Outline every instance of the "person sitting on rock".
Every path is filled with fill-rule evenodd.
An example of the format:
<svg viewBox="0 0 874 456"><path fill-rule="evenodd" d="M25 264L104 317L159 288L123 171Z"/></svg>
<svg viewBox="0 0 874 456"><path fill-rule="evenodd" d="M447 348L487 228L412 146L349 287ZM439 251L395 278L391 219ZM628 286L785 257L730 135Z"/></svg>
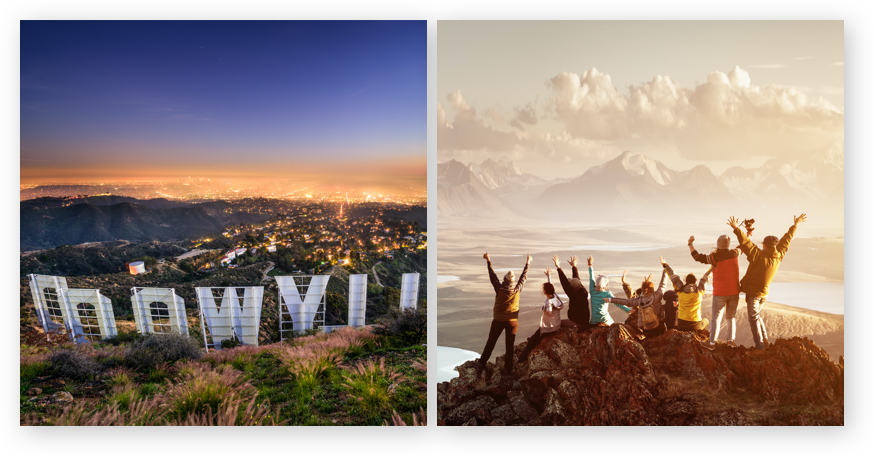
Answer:
<svg viewBox="0 0 874 456"><path fill-rule="evenodd" d="M608 326L613 324L613 320L608 311L608 305L613 295L609 288L609 279L606 275L601 274L595 277L593 269L594 257L589 255L588 260L588 264L590 284L591 306L592 309L589 327L600 326ZM614 303L615 306L627 313L630 312L630 308L623 305Z"/></svg>
<svg viewBox="0 0 874 456"><path fill-rule="evenodd" d="M554 255L553 260L558 273L560 283L564 292L568 297L568 316L571 321L576 324L578 328L578 333L584 330L588 327L590 320L590 314L588 298L589 294L580 279L578 269L576 265L578 260L577 256L573 256L567 261L572 267L572 279L568 280L561 267L558 255Z"/></svg>
<svg viewBox="0 0 874 456"><path fill-rule="evenodd" d="M684 281L679 277L667 263L663 257L659 257L665 269L670 276L679 297L677 312L677 330L682 331L694 331L705 329L709 323L709 319L701 317L701 302L706 292L705 285L709 279L709 275L714 271L712 267L708 270L696 285L696 278L694 274L688 274Z"/></svg>
<svg viewBox="0 0 874 456"><path fill-rule="evenodd" d="M730 250L730 237L722 234L717 240L717 247L708 254L698 253L693 244L695 240L694 236L689 236L688 245L691 255L695 261L705 264L710 264L713 268L713 290L709 341L702 341L701 345L711 351L715 349L721 328L721 324L724 314L728 328L728 346L736 347L736 312L739 300L739 275L738 258L741 251L739 247Z"/></svg>
<svg viewBox="0 0 874 456"><path fill-rule="evenodd" d="M640 287L633 291L631 285L626 281L627 271L624 269L621 278L621 282L623 291L628 299L640 296L642 292ZM632 327L637 329L637 309L632 309L629 313L624 323L624 324ZM644 278L644 281L648 280L648 278Z"/></svg>
<svg viewBox="0 0 874 456"><path fill-rule="evenodd" d="M490 281L496 294L493 310L493 318L485 347L482 356L475 361L476 374L479 375L488 361L501 333L505 331L505 344L506 350L504 372L508 374L513 371L513 354L515 338L518 328L519 300L522 288L526 280L529 265L533 257L528 255L525 265L518 281L514 283L514 276L513 271L508 271L504 276L503 281L499 281L493 269L488 252L482 256L486 260Z"/></svg>
<svg viewBox="0 0 874 456"><path fill-rule="evenodd" d="M637 334L641 334L645 337L657 337L666 331L662 309L662 299L667 286L667 273L663 270L659 285L655 287L652 281L652 275L644 278L640 291L635 297L625 299L621 298L611 297L607 301L617 305L629 306L637 313L637 322L633 325L627 325Z"/></svg>
<svg viewBox="0 0 874 456"><path fill-rule="evenodd" d="M546 298L542 306L542 312L539 329L532 336L528 338L528 343L516 361L520 363L525 361L530 353L542 340L544 336L554 334L560 329L562 325L560 312L564 305L561 299L557 295L554 287L551 281L551 271L548 267L545 271L548 280L542 286L542 291Z"/></svg>
<svg viewBox="0 0 874 456"><path fill-rule="evenodd" d="M763 249L758 248L739 227L740 221L733 216L729 218L728 223L732 228L739 242L741 251L745 254L749 262L748 268L740 283L740 291L744 293L747 306L747 312L752 335L757 349L764 349L769 345L765 325L762 318L763 308L769 292L769 286L788 250L789 245L795 233L799 223L806 221L806 213L794 218L794 223L779 241L775 236L766 236L763 243Z"/></svg>

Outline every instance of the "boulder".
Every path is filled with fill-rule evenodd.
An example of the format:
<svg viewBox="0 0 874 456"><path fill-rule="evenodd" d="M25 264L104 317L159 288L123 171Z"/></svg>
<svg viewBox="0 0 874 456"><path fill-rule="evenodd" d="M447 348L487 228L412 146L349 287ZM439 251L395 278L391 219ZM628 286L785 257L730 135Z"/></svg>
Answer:
<svg viewBox="0 0 874 456"><path fill-rule="evenodd" d="M532 422L537 419L539 415L536 410L532 407L520 392L514 391L509 392L509 403L515 415L519 417L523 422L528 423Z"/></svg>
<svg viewBox="0 0 874 456"><path fill-rule="evenodd" d="M490 422L490 411L496 407L496 403L494 399L488 395L484 395L472 400L459 405L446 415L446 420L450 423L462 424L470 421L471 418L478 418L483 421Z"/></svg>
<svg viewBox="0 0 874 456"><path fill-rule="evenodd" d="M60 403L71 403L75 401L71 393L64 391L60 391L52 394L51 397L52 401Z"/></svg>
<svg viewBox="0 0 874 456"><path fill-rule="evenodd" d="M491 410L490 414L492 419L493 425L496 420L500 420L506 423L511 423L517 421L519 418L514 411L510 403L508 403L497 407Z"/></svg>

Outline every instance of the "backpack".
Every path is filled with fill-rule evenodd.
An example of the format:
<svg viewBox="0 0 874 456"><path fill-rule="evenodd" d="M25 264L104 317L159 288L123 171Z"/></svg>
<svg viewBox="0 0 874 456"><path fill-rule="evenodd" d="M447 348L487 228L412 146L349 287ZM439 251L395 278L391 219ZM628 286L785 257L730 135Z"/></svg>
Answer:
<svg viewBox="0 0 874 456"><path fill-rule="evenodd" d="M659 314L654 306L655 298L655 294L649 296L649 301L646 303L640 302L638 315L639 323L639 329L644 330L648 330L656 328L660 323Z"/></svg>

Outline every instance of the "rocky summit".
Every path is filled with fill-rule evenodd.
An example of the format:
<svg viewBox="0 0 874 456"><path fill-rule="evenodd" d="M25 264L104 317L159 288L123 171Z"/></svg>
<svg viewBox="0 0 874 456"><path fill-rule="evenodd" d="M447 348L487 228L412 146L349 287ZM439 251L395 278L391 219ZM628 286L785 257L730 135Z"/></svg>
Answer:
<svg viewBox="0 0 874 456"><path fill-rule="evenodd" d="M515 365L511 375L502 375L503 355L487 365L478 377L472 360L456 367L460 377L438 384L438 425L818 425L844 425L844 363L842 357L834 364L825 351L806 338L778 339L763 351L720 344L712 352L700 346L699 341L708 339L708 331L682 332L671 330L661 336L641 340L623 324L615 324L579 334L568 328L543 340L525 362ZM526 347L524 342L514 347L514 358Z"/></svg>

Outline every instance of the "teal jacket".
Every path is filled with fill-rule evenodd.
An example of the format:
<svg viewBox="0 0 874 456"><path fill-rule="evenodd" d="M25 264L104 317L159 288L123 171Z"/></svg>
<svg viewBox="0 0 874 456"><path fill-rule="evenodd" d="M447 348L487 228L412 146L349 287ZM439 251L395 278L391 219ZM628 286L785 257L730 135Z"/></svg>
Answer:
<svg viewBox="0 0 874 456"><path fill-rule="evenodd" d="M611 291L597 291L593 269L592 267L589 267L589 272L590 286L589 290L591 307L591 324L604 323L609 324L613 324L613 320L608 311L608 303L604 299L614 297ZM628 314L631 308L619 304L613 304Z"/></svg>

